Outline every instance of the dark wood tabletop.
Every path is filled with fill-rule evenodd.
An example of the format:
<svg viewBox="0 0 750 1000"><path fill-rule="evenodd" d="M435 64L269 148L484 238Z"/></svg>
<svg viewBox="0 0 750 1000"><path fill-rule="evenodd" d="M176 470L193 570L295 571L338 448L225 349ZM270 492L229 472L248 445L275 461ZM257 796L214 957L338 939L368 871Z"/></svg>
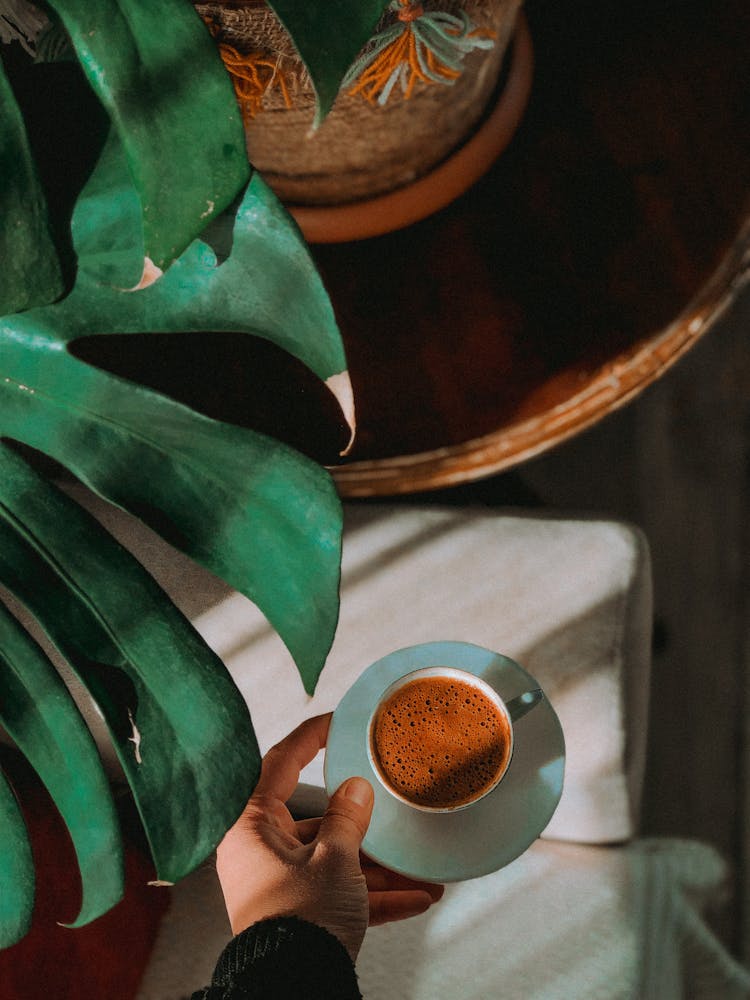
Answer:
<svg viewBox="0 0 750 1000"><path fill-rule="evenodd" d="M582 2L551 5L531 0L525 8L535 49L535 77L529 107L511 146L473 189L437 215L397 233L357 243L314 248L336 308L346 344L359 416L358 438L352 453L334 472L344 495L382 495L425 489L482 476L513 465L558 443L634 397L705 333L743 279L747 269L750 162L750 7L740 0L697 6L659 0L647 3Z"/></svg>

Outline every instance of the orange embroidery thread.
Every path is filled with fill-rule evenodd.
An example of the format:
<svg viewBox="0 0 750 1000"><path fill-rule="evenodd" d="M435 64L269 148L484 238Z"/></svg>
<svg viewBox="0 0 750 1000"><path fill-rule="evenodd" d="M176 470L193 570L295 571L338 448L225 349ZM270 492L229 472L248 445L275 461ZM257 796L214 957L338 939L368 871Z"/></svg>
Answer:
<svg viewBox="0 0 750 1000"><path fill-rule="evenodd" d="M264 98L274 87L281 93L285 105L288 109L293 106L287 83L279 64L261 53L242 53L228 44L219 44L219 52L232 81L236 95L243 117L246 122L254 118L262 109Z"/></svg>
<svg viewBox="0 0 750 1000"><path fill-rule="evenodd" d="M255 117L262 109L264 99L274 86L278 89L288 110L293 106L287 82L278 62L259 52L253 53L242 53L228 43L218 43L218 50L231 79L243 119L247 123ZM216 39L222 31L215 18L210 14L202 17L211 35Z"/></svg>
<svg viewBox="0 0 750 1000"><path fill-rule="evenodd" d="M451 85L463 72L462 61L466 54L476 49L487 49L493 47L495 32L483 29L476 29L464 12L455 15L438 11L426 11L421 3L410 0L393 0L390 9L396 20L380 32L355 62L345 77L343 86L350 95L360 94L372 103L385 104L398 83L405 99L410 98L417 83L429 84L438 83Z"/></svg>

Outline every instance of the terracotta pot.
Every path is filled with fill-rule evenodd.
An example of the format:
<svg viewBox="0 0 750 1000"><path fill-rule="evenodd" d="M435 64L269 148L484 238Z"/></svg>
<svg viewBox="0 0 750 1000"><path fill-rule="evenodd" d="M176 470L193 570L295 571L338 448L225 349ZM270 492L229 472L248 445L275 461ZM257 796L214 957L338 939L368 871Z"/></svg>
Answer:
<svg viewBox="0 0 750 1000"><path fill-rule="evenodd" d="M364 77L360 76L342 91L328 117L316 132L311 132L315 103L314 88L286 33L262 0L195 4L199 12L211 26L234 82L244 111L249 157L283 201L293 206L305 232L313 239L350 239L358 235L352 221L335 223L342 235L332 236L322 230L320 218L306 210L312 207L363 203L351 218L362 218L363 212L382 217L390 203L367 204L371 199L398 191L436 171L480 125L488 107L497 104L496 88L516 24L521 0L425 0L424 6L431 16L438 11L456 15L464 11L472 26L470 34L487 46L468 52L461 61L461 71L448 85L417 81L407 97L396 84L388 94L382 91L368 95L353 92ZM513 89L500 100L483 141L446 173L436 172L434 186L454 196L483 171L469 164L476 152L490 162L508 140L523 111L530 78L530 46L525 35L525 45L515 48ZM265 67L267 88L260 96L241 78L248 65ZM387 11L380 26L399 25L415 15L414 5L400 0L401 8ZM413 197L437 208L446 201L420 186ZM414 211L402 207L403 225L413 220ZM468 165L468 180L459 182L452 178ZM417 23L409 19L405 32Z"/></svg>
<svg viewBox="0 0 750 1000"><path fill-rule="evenodd" d="M510 142L522 118L530 94L533 70L533 51L531 38L525 18L521 14L517 21L512 48L508 55L509 69L503 86L483 121L455 151L426 174L411 183L377 196L340 205L326 206L287 204L309 243L337 243L378 236L410 225L423 219L444 207L461 195L485 173Z"/></svg>

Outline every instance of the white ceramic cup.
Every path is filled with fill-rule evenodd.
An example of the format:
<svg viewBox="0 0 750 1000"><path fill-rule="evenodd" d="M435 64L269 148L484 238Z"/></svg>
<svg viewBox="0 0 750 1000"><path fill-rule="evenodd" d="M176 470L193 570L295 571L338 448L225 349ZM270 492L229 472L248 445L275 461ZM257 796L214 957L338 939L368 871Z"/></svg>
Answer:
<svg viewBox="0 0 750 1000"><path fill-rule="evenodd" d="M490 685L473 673L449 666L429 666L412 671L400 677L386 688L371 712L367 727L367 753L373 772L386 791L395 798L409 807L423 812L436 813L451 813L470 808L487 796L497 787L507 773L513 756L513 724L542 698L542 692L537 689L527 692L507 703L501 697ZM373 728L380 708L400 689L413 681L434 677L454 679L479 690L498 710L507 720L510 745L502 770L498 772L494 780L475 797L454 806L429 806L416 803L400 794L382 773L373 744Z"/></svg>

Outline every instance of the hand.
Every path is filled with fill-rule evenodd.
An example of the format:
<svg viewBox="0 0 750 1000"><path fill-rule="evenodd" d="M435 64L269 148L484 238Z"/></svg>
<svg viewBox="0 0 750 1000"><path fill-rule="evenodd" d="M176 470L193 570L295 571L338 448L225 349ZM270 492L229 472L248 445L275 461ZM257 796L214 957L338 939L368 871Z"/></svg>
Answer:
<svg viewBox="0 0 750 1000"><path fill-rule="evenodd" d="M342 942L355 962L367 927L420 914L443 895L443 887L407 879L361 857L359 849L372 816L373 794L370 784L362 777L349 778L335 791L323 817L295 822L285 804L296 788L302 768L325 746L331 714L308 719L266 754L257 786L238 822L230 829L217 849L217 869L233 933L266 918L294 915L327 929Z"/></svg>

